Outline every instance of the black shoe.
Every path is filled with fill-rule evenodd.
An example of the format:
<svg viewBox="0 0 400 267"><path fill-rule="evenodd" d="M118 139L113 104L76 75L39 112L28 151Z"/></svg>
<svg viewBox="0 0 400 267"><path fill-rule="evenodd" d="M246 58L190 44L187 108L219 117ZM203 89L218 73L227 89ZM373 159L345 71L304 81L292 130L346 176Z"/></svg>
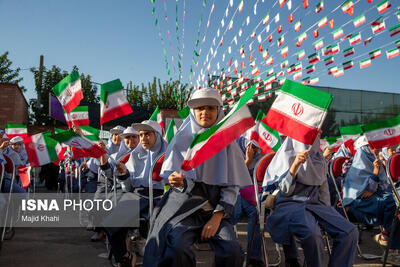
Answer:
<svg viewBox="0 0 400 267"><path fill-rule="evenodd" d="M129 256L124 256L121 261L122 262L119 262L117 266L120 267L132 267L132 256L130 253Z"/></svg>
<svg viewBox="0 0 400 267"><path fill-rule="evenodd" d="M249 266L256 267L265 267L265 265L263 261L254 259L250 259L249 262Z"/></svg>
<svg viewBox="0 0 400 267"><path fill-rule="evenodd" d="M285 267L301 267L301 266L297 258L285 258Z"/></svg>

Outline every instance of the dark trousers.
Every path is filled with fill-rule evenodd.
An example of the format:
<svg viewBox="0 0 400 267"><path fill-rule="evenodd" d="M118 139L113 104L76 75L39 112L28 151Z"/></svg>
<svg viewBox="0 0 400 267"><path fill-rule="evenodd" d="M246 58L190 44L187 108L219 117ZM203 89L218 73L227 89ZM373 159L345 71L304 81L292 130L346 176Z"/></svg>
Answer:
<svg viewBox="0 0 400 267"><path fill-rule="evenodd" d="M201 232L203 227L211 217L213 213L213 211L206 212L201 209L179 222L168 234L166 250L163 254L163 258L159 265L160 266L186 266L184 267L196 266L195 254L189 247L196 241L200 239ZM218 230L215 236L208 240L209 243L215 254L215 260L216 266L238 267L242 265L242 253L240 245L237 240L233 227L230 221L226 219L222 219Z"/></svg>

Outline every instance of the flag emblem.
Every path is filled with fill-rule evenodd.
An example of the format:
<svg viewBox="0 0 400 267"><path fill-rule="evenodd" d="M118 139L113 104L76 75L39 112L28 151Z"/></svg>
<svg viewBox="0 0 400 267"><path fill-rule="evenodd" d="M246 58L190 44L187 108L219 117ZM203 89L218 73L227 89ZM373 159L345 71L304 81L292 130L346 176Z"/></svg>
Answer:
<svg viewBox="0 0 400 267"><path fill-rule="evenodd" d="M292 105L292 111L295 116L301 116L303 114L304 110L303 106L300 103L296 103Z"/></svg>
<svg viewBox="0 0 400 267"><path fill-rule="evenodd" d="M37 150L42 151L46 150L45 149L44 145L40 144L37 146ZM33 145L35 144L31 143L33 147L35 146Z"/></svg>
<svg viewBox="0 0 400 267"><path fill-rule="evenodd" d="M265 139L268 143L272 142L272 137L268 132L268 135L265 131L263 134L263 135Z"/></svg>
<svg viewBox="0 0 400 267"><path fill-rule="evenodd" d="M390 136L394 135L395 133L395 129L389 128L390 129L386 129L384 132L385 135Z"/></svg>

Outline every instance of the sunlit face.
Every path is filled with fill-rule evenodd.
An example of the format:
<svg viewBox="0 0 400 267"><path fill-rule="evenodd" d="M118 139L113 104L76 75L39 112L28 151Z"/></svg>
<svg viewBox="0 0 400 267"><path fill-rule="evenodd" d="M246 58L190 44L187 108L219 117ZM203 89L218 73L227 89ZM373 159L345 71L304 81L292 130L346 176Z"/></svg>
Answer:
<svg viewBox="0 0 400 267"><path fill-rule="evenodd" d="M202 106L200 107L194 108L194 112L195 118L198 124L201 126L205 128L209 128L210 127L216 122L218 114L218 107L216 106Z"/></svg>
<svg viewBox="0 0 400 267"><path fill-rule="evenodd" d="M397 148L396 144L395 146L388 147L388 148L387 152L389 157L393 155L396 151L396 146Z"/></svg>
<svg viewBox="0 0 400 267"><path fill-rule="evenodd" d="M125 145L130 149L135 149L138 144L139 140L139 136L137 135L130 135L132 136L128 136L124 138Z"/></svg>
<svg viewBox="0 0 400 267"><path fill-rule="evenodd" d="M11 145L13 150L17 152L19 152L21 148L22 144L21 146L21 143L17 142L19 143L15 143Z"/></svg>
<svg viewBox="0 0 400 267"><path fill-rule="evenodd" d="M141 130L140 132L139 130L140 142L141 144L144 149L149 150L155 145L156 141L156 135L154 131Z"/></svg>
<svg viewBox="0 0 400 267"><path fill-rule="evenodd" d="M119 146L121 144L122 138L119 134L113 134L112 137L112 141L114 144Z"/></svg>

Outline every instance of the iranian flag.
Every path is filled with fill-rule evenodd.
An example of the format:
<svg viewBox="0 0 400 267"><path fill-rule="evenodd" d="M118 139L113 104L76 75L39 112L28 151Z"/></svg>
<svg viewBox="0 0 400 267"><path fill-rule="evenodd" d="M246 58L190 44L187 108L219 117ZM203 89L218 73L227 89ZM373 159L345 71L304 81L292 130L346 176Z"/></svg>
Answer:
<svg viewBox="0 0 400 267"><path fill-rule="evenodd" d="M242 0L239 5L238 7L238 11L239 13L243 10L244 4L243 0Z"/></svg>
<svg viewBox="0 0 400 267"><path fill-rule="evenodd" d="M296 80L302 77L302 71L300 70L301 71L296 71L293 75L293 79Z"/></svg>
<svg viewBox="0 0 400 267"><path fill-rule="evenodd" d="M271 55L269 58L268 56L268 59L266 61L266 65L272 65L273 63L273 59Z"/></svg>
<svg viewBox="0 0 400 267"><path fill-rule="evenodd" d="M344 2L341 6L342 10L344 13L348 13L354 6L353 2L350 0L348 0Z"/></svg>
<svg viewBox="0 0 400 267"><path fill-rule="evenodd" d="M93 141L98 141L100 140L99 135L100 137L100 130L97 129L90 126L81 126L80 128L82 131L84 136L90 140Z"/></svg>
<svg viewBox="0 0 400 267"><path fill-rule="evenodd" d="M312 64L313 64L319 61L320 59L319 55L318 53L314 53L309 56L308 57L309 63Z"/></svg>
<svg viewBox="0 0 400 267"><path fill-rule="evenodd" d="M328 24L328 20L327 17L325 17L321 19L318 23L318 28L321 28Z"/></svg>
<svg viewBox="0 0 400 267"><path fill-rule="evenodd" d="M354 27L358 27L367 21L366 20L366 19L364 14L359 15L361 16L356 17L353 21Z"/></svg>
<svg viewBox="0 0 400 267"><path fill-rule="evenodd" d="M78 106L69 113L66 113L64 109L64 115L68 126L71 127L73 126L71 125L82 126L87 126L89 125L89 121L88 106Z"/></svg>
<svg viewBox="0 0 400 267"><path fill-rule="evenodd" d="M324 62L326 66L331 64L335 62L334 59L334 58L335 57L331 56L326 58L325 57Z"/></svg>
<svg viewBox="0 0 400 267"><path fill-rule="evenodd" d="M58 156L56 150L57 142L53 140L50 136L50 132L45 132L26 137L24 140L25 147L31 167L38 167L58 160Z"/></svg>
<svg viewBox="0 0 400 267"><path fill-rule="evenodd" d="M306 144L312 145L319 132L325 118L333 97L331 94L288 80L286 80L278 96L274 102L266 116L262 121L274 129L281 133Z"/></svg>
<svg viewBox="0 0 400 267"><path fill-rule="evenodd" d="M281 69L283 69L287 67L289 63L287 58L285 61L284 59L281 63Z"/></svg>
<svg viewBox="0 0 400 267"><path fill-rule="evenodd" d="M391 6L391 5L389 1L390 0L386 0L380 3L376 6L379 13L382 13L389 9Z"/></svg>
<svg viewBox="0 0 400 267"><path fill-rule="evenodd" d="M168 127L166 131L166 133L165 138L168 143L170 143L178 129L177 129L174 119L172 118Z"/></svg>
<svg viewBox="0 0 400 267"><path fill-rule="evenodd" d="M343 140L345 147L347 147L354 156L356 151L354 147L354 142L361 136L362 132L361 125L355 125L351 126L345 126L339 127L339 130Z"/></svg>
<svg viewBox="0 0 400 267"><path fill-rule="evenodd" d="M268 24L269 18L269 13L267 13L265 17L263 19L263 24L264 26L267 22Z"/></svg>
<svg viewBox="0 0 400 267"><path fill-rule="evenodd" d="M75 160L76 159L85 157L89 157L98 158L107 152L98 146L87 138L76 133L71 130L67 131L64 131L60 133L50 136L55 140L59 142L72 147L73 156Z"/></svg>
<svg viewBox="0 0 400 267"><path fill-rule="evenodd" d="M343 65L343 69L346 70L351 68L354 67L354 63L351 59L350 61L347 61L342 64Z"/></svg>
<svg viewBox="0 0 400 267"><path fill-rule="evenodd" d="M282 48L281 51L281 55L283 58L287 58L286 57L288 53L288 46L286 46Z"/></svg>
<svg viewBox="0 0 400 267"><path fill-rule="evenodd" d="M367 67L371 65L371 59L369 58L365 59L360 61L360 69L366 68Z"/></svg>
<svg viewBox="0 0 400 267"><path fill-rule="evenodd" d="M388 120L383 121L375 122L361 126L363 132L366 137L371 148L375 149L379 149L388 146L398 145L400 142L400 114L398 116Z"/></svg>
<svg viewBox="0 0 400 267"><path fill-rule="evenodd" d="M69 113L76 107L78 106L83 97L81 82L78 72L73 72L67 76L54 86L52 90L63 107L66 112Z"/></svg>
<svg viewBox="0 0 400 267"><path fill-rule="evenodd" d="M315 72L315 66L316 65L312 64L308 66L307 65L306 70L307 74L314 72Z"/></svg>
<svg viewBox="0 0 400 267"><path fill-rule="evenodd" d="M398 48L394 48L394 49L387 50L386 53L388 59L390 59L398 56L399 54L399 50Z"/></svg>
<svg viewBox="0 0 400 267"><path fill-rule="evenodd" d="M283 43L284 45L284 35L282 36L279 38L278 37L277 43L278 49Z"/></svg>
<svg viewBox="0 0 400 267"><path fill-rule="evenodd" d="M305 85L309 84L310 82L310 77L309 76L302 79L302 84Z"/></svg>
<svg viewBox="0 0 400 267"><path fill-rule="evenodd" d="M266 154L277 151L281 145L279 135L279 133L261 121L265 116L265 115L260 109L259 111L256 118L256 124L252 130L251 133L250 140L253 140L257 142L257 143L265 154Z"/></svg>
<svg viewBox="0 0 400 267"><path fill-rule="evenodd" d="M381 16L380 18L376 19L371 25L371 27L373 34L376 34L381 31L385 29L385 23Z"/></svg>
<svg viewBox="0 0 400 267"><path fill-rule="evenodd" d="M301 21L297 21L299 22L296 22L294 26L295 31L296 33L299 29L300 31L301 25Z"/></svg>
<svg viewBox="0 0 400 267"><path fill-rule="evenodd" d="M337 53L341 51L340 50L339 43L335 43L337 44L332 45L330 50L330 54L332 55Z"/></svg>
<svg viewBox="0 0 400 267"><path fill-rule="evenodd" d="M299 36L298 37L298 42L300 45L303 41L307 40L307 36L306 32L304 32Z"/></svg>
<svg viewBox="0 0 400 267"><path fill-rule="evenodd" d="M305 57L305 50L304 49L300 50L300 51L296 53L297 57L297 60L300 60Z"/></svg>
<svg viewBox="0 0 400 267"><path fill-rule="evenodd" d="M328 68L328 74L331 75L335 74L338 70L337 66L333 66L333 67Z"/></svg>
<svg viewBox="0 0 400 267"><path fill-rule="evenodd" d="M245 93L226 116L216 125L208 129L200 134L196 134L187 152L181 167L183 171L188 171L198 166L215 155L243 134L247 130L255 125L254 120L246 104L253 96L256 89L254 85L245 92Z"/></svg>
<svg viewBox="0 0 400 267"><path fill-rule="evenodd" d="M260 68L256 67L252 69L252 75L254 76L255 75L259 75L260 71L259 73L259 69Z"/></svg>
<svg viewBox="0 0 400 267"><path fill-rule="evenodd" d="M324 5L324 4L323 0L322 0L316 5L315 9L315 13L316 13L318 14L322 9L323 11Z"/></svg>
<svg viewBox="0 0 400 267"><path fill-rule="evenodd" d="M400 24L398 24L394 26L390 28L389 27L389 32L391 37L399 33L400 33Z"/></svg>
<svg viewBox="0 0 400 267"><path fill-rule="evenodd" d="M101 85L100 106L100 124L102 125L107 122L115 119L119 117L127 115L132 113L132 109L125 96L122 89L124 89L120 80L118 79L105 83Z"/></svg>
<svg viewBox="0 0 400 267"><path fill-rule="evenodd" d="M264 93L259 95L258 96L257 98L258 102L265 102L266 100L266 94Z"/></svg>
<svg viewBox="0 0 400 267"><path fill-rule="evenodd" d="M354 47L352 46L348 48L343 50L343 54L345 58L346 57L354 54L355 52Z"/></svg>
<svg viewBox="0 0 400 267"><path fill-rule="evenodd" d="M344 34L342 27L339 27L339 28L335 30L332 32L333 38L333 39L337 39L338 38Z"/></svg>
<svg viewBox="0 0 400 267"><path fill-rule="evenodd" d="M351 46L361 41L361 34L359 33L355 34L354 34L349 37L349 42Z"/></svg>
<svg viewBox="0 0 400 267"><path fill-rule="evenodd" d="M377 58L381 56L381 49L377 49L375 50L374 50L370 52L369 51L369 55L371 60Z"/></svg>
<svg viewBox="0 0 400 267"><path fill-rule="evenodd" d="M317 50L323 47L324 46L323 41L324 40L321 39L317 40L317 41L313 43L314 49Z"/></svg>
<svg viewBox="0 0 400 267"><path fill-rule="evenodd" d="M344 71L343 68L337 68L337 71L334 73L333 74L334 77L336 78L340 76L344 75Z"/></svg>
<svg viewBox="0 0 400 267"><path fill-rule="evenodd" d="M9 123L5 124L5 132L9 139L11 139L16 136L19 136L23 138L27 137L27 126L22 124L7 124Z"/></svg>
<svg viewBox="0 0 400 267"><path fill-rule="evenodd" d="M270 76L264 81L264 85L266 85L270 84L276 80L276 75L274 74Z"/></svg>
<svg viewBox="0 0 400 267"><path fill-rule="evenodd" d="M265 59L269 56L268 50L266 49L265 49L262 54L264 60Z"/></svg>
<svg viewBox="0 0 400 267"><path fill-rule="evenodd" d="M269 76L273 74L274 72L274 70L272 66L271 68L267 70L266 75Z"/></svg>
<svg viewBox="0 0 400 267"><path fill-rule="evenodd" d="M343 143L342 138L340 137L326 137L322 139L320 139L320 149L323 151L328 147L332 148L335 152L338 150Z"/></svg>
<svg viewBox="0 0 400 267"><path fill-rule="evenodd" d="M309 84L311 85L315 84L319 82L319 77L313 77L315 78L311 78Z"/></svg>
<svg viewBox="0 0 400 267"><path fill-rule="evenodd" d="M286 1L287 0L279 0L280 7L282 7Z"/></svg>

